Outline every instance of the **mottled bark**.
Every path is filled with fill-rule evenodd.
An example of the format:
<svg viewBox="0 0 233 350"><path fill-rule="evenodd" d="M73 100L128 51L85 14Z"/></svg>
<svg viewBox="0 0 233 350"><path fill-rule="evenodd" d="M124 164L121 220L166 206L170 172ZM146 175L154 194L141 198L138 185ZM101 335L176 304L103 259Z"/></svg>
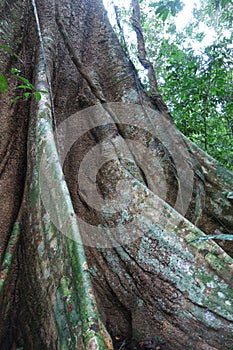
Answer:
<svg viewBox="0 0 233 350"><path fill-rule="evenodd" d="M135 349L159 346L163 349L202 349L229 350L233 345L232 337L233 327L232 285L233 253L232 245L219 242L225 250L212 241L194 242L194 238L217 232L232 233L232 202L227 196L233 185L233 176L215 161L178 133L171 122L166 118L167 136L158 130L164 117L157 111L154 101L145 93L134 68L122 50L113 32L101 3L95 0L79 1L62 0L58 2L58 9L72 47L69 53L56 22L54 1L42 0L37 4L46 58L46 70L43 51L38 36L32 5L23 0L14 2L1 2L2 24L1 41L8 45L23 59L22 68L26 77L34 83L37 89L50 90L47 82L51 80L53 96L44 93L41 100L21 101L11 106L10 101L14 94L13 83L9 93L2 96L1 123L1 198L3 202L0 208L1 231L0 320L0 349L13 349L22 346L27 349L112 349L112 343L104 327L111 334L115 349ZM106 215L85 203L84 191L79 182L78 173L85 154L97 144L101 144L100 152L107 160L97 174L97 187L107 204L117 193L117 182L121 183L121 201L130 199L126 210ZM67 133L63 122L73 114L93 105L86 115L87 131L75 142L66 158L63 175L59 159L62 155ZM151 169L161 169L167 191L160 193L161 183L156 180L159 174L144 174L143 160L135 152L135 140L140 142L151 156ZM106 226L110 235L107 248L90 242L95 240L94 232L88 235L79 218L96 227ZM170 138L175 137L174 147L188 155L183 166L184 174L179 171L175 153L171 155ZM48 191L55 214L55 222L48 211L40 193L42 180ZM1 51L2 70L6 73L16 62ZM182 205L193 179L192 193L185 217ZM45 174L52 174L52 182L57 191L51 191L51 178L45 177L41 180L41 158L46 166ZM116 244L111 235L113 231L118 233L125 244ZM52 125L60 126L57 143L54 139ZM56 219L64 224L65 232L57 230ZM129 124L132 113L137 128ZM109 121L104 127L97 123L102 120ZM124 115L123 103L127 105L128 115ZM190 172L194 178L185 179ZM77 64L73 64L70 53ZM21 35L20 28L26 31ZM87 177L91 171L91 162Z"/></svg>

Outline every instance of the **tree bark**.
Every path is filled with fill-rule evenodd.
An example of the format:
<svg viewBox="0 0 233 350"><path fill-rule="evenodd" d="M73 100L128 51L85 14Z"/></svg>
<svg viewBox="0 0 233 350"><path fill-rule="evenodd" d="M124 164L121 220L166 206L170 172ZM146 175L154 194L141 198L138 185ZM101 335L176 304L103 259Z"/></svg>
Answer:
<svg viewBox="0 0 233 350"><path fill-rule="evenodd" d="M175 130L173 123L157 111L155 102L146 94L134 68L122 49L110 25L102 3L96 0L78 1L63 0L58 2L57 15L54 0L43 0L36 3L19 0L12 3L6 0L1 3L1 42L12 47L23 63L4 52L0 52L1 70L9 77L10 90L1 97L1 179L0 186L2 202L0 208L1 240L0 253L1 264L0 285L0 349L7 349L107 349L208 349L227 350L233 347L232 335L233 327L232 285L233 249L231 242L195 241L198 237L217 232L232 233L232 200L227 197L233 186L233 175ZM21 66L22 74L34 83L36 90L47 90L39 102L31 96L30 102L23 100L11 105L17 83L8 73L13 65ZM101 197L100 205L88 202L95 190ZM38 24L34 19L37 10L42 41L38 37ZM92 148L95 156L86 161L85 157ZM66 155L65 148L73 137L74 141ZM68 34L69 46L62 30L62 25ZM104 161L94 175L99 159ZM82 169L84 183L79 176Z"/></svg>

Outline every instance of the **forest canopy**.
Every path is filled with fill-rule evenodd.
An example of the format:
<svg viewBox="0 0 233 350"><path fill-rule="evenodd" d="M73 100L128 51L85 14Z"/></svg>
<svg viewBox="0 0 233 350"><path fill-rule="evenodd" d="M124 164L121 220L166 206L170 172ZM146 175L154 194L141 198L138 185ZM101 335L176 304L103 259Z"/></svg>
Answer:
<svg viewBox="0 0 233 350"><path fill-rule="evenodd" d="M179 130L194 142L229 169L233 169L233 150L232 146L233 126L233 59L232 55L233 43L232 23L233 17L233 2L228 0L200 0L195 2L175 0L171 1L167 0L156 1L150 0L144 0L140 2L141 12L141 21L148 57L154 66L160 91L170 111ZM117 0L113 2L105 0L105 5L109 12L110 18L122 44L139 71L143 82L150 94L147 76L137 57L137 47L135 33L131 21L131 12L130 1L124 2Z"/></svg>

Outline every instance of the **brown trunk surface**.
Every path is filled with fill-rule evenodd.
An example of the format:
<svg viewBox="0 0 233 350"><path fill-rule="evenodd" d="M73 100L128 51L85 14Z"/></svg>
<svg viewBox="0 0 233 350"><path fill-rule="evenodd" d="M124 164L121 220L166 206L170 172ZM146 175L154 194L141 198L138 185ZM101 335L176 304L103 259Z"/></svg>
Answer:
<svg viewBox="0 0 233 350"><path fill-rule="evenodd" d="M134 67L125 55L109 23L106 12L100 0L63 0L58 2L59 16L68 34L75 56L71 57L64 36L59 32L54 0L40 0L37 4L47 63L46 69L37 30L32 4L25 0L8 1L4 0L0 3L1 22L0 43L10 46L23 62L3 51L0 52L1 71L9 77L10 90L1 97L0 172L0 222L1 232L0 257L1 261L0 290L0 349L12 350L21 347L25 349L112 349L111 343L105 331L105 326L110 335L115 349L226 350L233 348L233 292L232 288L233 250L232 242L191 242L204 234L233 233L232 200L227 197L233 186L233 176L218 163L176 131L172 122L156 110L156 105L143 89ZM130 197L129 206L107 215L85 202L85 192L92 188L83 188L78 175L85 156L98 143L101 151L87 165L87 178L101 155L106 161L97 173L97 186L106 203L114 198L118 184L121 179L121 203L125 204ZM53 101L51 105L50 94L42 94L41 102L32 97L30 101L20 100L11 106L10 101L17 93L14 88L18 82L9 73L10 67L21 66L21 75L33 82L37 89L49 90L47 78L52 82ZM50 193L56 219L51 218L40 194L40 162L44 153L47 157L46 164L51 165L54 186L59 188L60 193ZM60 126L57 144L60 156L67 141L81 126L75 122L80 116L87 129L72 146L64 164L65 181L61 175L51 125ZM95 228L106 225L111 233L117 231L120 244L95 235L96 230L86 232L80 218ZM70 214L67 232L57 230L56 220L62 220L68 210ZM74 114L74 130L67 132L64 121ZM81 243L76 244L70 238L75 236L77 242L79 231L84 239L85 255ZM136 155L136 142L141 143L144 152L141 158ZM79 222L73 225L73 207ZM187 157L177 161L179 152ZM81 111L88 107L93 107L82 115ZM101 126L101 117L108 122ZM130 125L133 117L137 127ZM103 242L107 242L108 247L103 247ZM161 124L164 129L161 135Z"/></svg>

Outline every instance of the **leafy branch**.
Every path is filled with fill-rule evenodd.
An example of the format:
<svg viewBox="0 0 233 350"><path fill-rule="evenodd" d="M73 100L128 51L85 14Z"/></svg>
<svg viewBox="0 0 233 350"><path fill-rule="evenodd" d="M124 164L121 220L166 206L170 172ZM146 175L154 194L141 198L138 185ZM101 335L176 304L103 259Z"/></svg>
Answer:
<svg viewBox="0 0 233 350"><path fill-rule="evenodd" d="M169 15L176 16L178 12L179 12L183 9L184 5L182 1L178 0L174 0L170 1L166 0L162 0L162 1L153 2L149 4L149 7L153 7L156 8L156 13L162 20L164 22L166 21Z"/></svg>
<svg viewBox="0 0 233 350"><path fill-rule="evenodd" d="M35 86L29 82L29 80L21 75L20 76L21 71L19 69L15 68L11 68L10 73L12 78L19 80L21 84L17 85L15 89L20 89L24 91L23 95L18 95L13 99L11 100L11 104L15 103L17 100L25 98L27 100L32 96L34 96L37 100L41 100L42 96L43 93L47 94L48 92L44 90L36 90ZM6 76L2 73L0 73L0 92L3 93L7 92L9 89L9 85ZM13 52L11 48L5 45L0 45L0 49L2 49L6 52L12 56L18 58L16 59L20 60L18 56Z"/></svg>

